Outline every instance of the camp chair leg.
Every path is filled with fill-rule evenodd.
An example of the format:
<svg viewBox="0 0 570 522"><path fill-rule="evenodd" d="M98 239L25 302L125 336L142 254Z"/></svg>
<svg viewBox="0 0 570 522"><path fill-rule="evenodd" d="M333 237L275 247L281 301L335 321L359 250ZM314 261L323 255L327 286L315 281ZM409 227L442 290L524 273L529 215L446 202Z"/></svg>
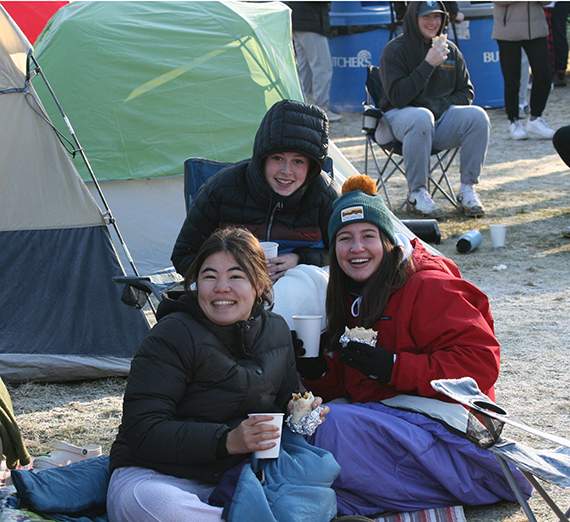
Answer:
<svg viewBox="0 0 570 522"><path fill-rule="evenodd" d="M533 475L523 470L520 470L523 474L532 485L538 492L551 509L554 512L561 522L569 522L568 516L570 513L570 508L565 514L561 510L554 502L544 489L538 482Z"/></svg>
<svg viewBox="0 0 570 522"><path fill-rule="evenodd" d="M366 137L365 154L365 172L368 176L368 148L370 148L370 153L376 167L377 173L378 171L377 187L383 190L387 205L390 210L392 210L391 202L387 192L386 182L392 174L393 172L388 176L384 178L384 173L387 167L388 161L385 164L383 169L380 169L378 163L376 156L374 152L373 145L371 142L371 138L368 136Z"/></svg>
<svg viewBox="0 0 570 522"><path fill-rule="evenodd" d="M495 455L518 501L530 522L536 522L536 519L528 503L514 477L511 470L506 462L500 456ZM522 473L544 500L561 522L570 522L568 517L570 513L570 509L565 513L563 513L532 474L520 469Z"/></svg>
<svg viewBox="0 0 570 522"><path fill-rule="evenodd" d="M536 518L533 513L528 503L514 477L511 470L508 466L506 462L499 456L495 455L500 465L509 484L519 503L523 509L527 517L530 522L537 522Z"/></svg>
<svg viewBox="0 0 570 522"><path fill-rule="evenodd" d="M457 207L457 201L452 187L451 186L447 173L458 151L458 148L452 150L448 150L442 153L437 153L436 155L437 161L431 169L428 178L428 182L432 184L434 188L431 193L432 197L434 196L436 191L439 190L446 199L455 207ZM434 174L437 168L441 168L442 174L437 181ZM441 184L444 180L447 187L447 192ZM447 158L447 162L444 164Z"/></svg>

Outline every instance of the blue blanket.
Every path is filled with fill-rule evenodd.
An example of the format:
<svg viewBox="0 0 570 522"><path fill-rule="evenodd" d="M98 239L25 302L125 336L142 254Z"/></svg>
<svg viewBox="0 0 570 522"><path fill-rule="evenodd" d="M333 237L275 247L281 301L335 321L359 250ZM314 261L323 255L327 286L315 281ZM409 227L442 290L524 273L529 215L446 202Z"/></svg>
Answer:
<svg viewBox="0 0 570 522"><path fill-rule="evenodd" d="M243 467L227 516L227 522L296 522L301 521L328 522L337 515L336 497L331 485L340 472L340 468L334 458L329 452L309 445L302 436L291 432L288 428L284 427L282 434L281 449L278 459L258 460L253 457L251 464ZM255 474L263 469L264 481L263 485Z"/></svg>

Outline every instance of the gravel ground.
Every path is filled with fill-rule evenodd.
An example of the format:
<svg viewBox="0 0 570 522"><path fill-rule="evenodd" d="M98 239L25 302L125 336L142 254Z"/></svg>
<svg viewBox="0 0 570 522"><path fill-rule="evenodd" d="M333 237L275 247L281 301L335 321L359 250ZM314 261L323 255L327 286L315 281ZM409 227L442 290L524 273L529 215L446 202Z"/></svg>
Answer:
<svg viewBox="0 0 570 522"><path fill-rule="evenodd" d="M457 263L465 278L483 290L489 297L494 317L497 336L502 346L502 371L496 386L497 402L514 416L533 426L570 439L570 399L568 371L570 360L569 304L570 300L570 239L563 238L560 233L563 227L570 225L570 171L557 156L550 141L532 139L518 143L508 139L508 123L503 109L489 109L488 113L492 123L491 140L486 165L478 188L488 213L484 219L468 219L458 214L445 200L436 198L446 213L439 223L442 239L436 248ZM104 452L108 452L120 420L125 379L115 378L81 383L8 385L18 422L32 456L50 451L54 440L64 440L78 444L101 444ZM331 138L360 172L364 172L364 144L360 114L345 114L343 120L331 124ZM497 505L465 509L468 522L518 522L526 519L521 507L503 502ZM569 104L570 86L553 90L543 117L554 129L570 123ZM459 254L455 247L458 237L470 229L481 230L483 243L470 254ZM494 250L490 243L489 224L502 223L507 225L506 248ZM504 436L541 448L549 448L553 446L510 427L505 427ZM389 182L391 199L399 204L405 198L406 186L403 176L396 176ZM540 521L557 521L536 493L530 503ZM566 510L570 505L570 490L547 487L554 497ZM450 175L454 188L459 186L459 174L455 165ZM406 214L396 211L397 217L406 218Z"/></svg>

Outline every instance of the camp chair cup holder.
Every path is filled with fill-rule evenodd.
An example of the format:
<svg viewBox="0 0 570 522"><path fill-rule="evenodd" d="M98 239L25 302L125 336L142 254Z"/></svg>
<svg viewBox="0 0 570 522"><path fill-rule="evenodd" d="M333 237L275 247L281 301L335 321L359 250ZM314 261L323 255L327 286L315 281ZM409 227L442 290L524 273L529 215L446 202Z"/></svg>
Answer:
<svg viewBox="0 0 570 522"><path fill-rule="evenodd" d="M363 121L362 128L364 132L369 133L374 133L377 127L379 120L383 116L383 112L379 109L371 105L363 103Z"/></svg>

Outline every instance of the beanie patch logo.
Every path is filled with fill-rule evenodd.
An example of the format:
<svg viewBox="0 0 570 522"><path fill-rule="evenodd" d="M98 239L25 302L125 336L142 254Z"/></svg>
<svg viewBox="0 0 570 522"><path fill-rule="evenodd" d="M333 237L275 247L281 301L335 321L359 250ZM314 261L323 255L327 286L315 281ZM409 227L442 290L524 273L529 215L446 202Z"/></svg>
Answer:
<svg viewBox="0 0 570 522"><path fill-rule="evenodd" d="M341 211L341 222L343 223L352 221L361 219L360 220L364 219L364 211L362 206L356 206L350 207L345 209Z"/></svg>

